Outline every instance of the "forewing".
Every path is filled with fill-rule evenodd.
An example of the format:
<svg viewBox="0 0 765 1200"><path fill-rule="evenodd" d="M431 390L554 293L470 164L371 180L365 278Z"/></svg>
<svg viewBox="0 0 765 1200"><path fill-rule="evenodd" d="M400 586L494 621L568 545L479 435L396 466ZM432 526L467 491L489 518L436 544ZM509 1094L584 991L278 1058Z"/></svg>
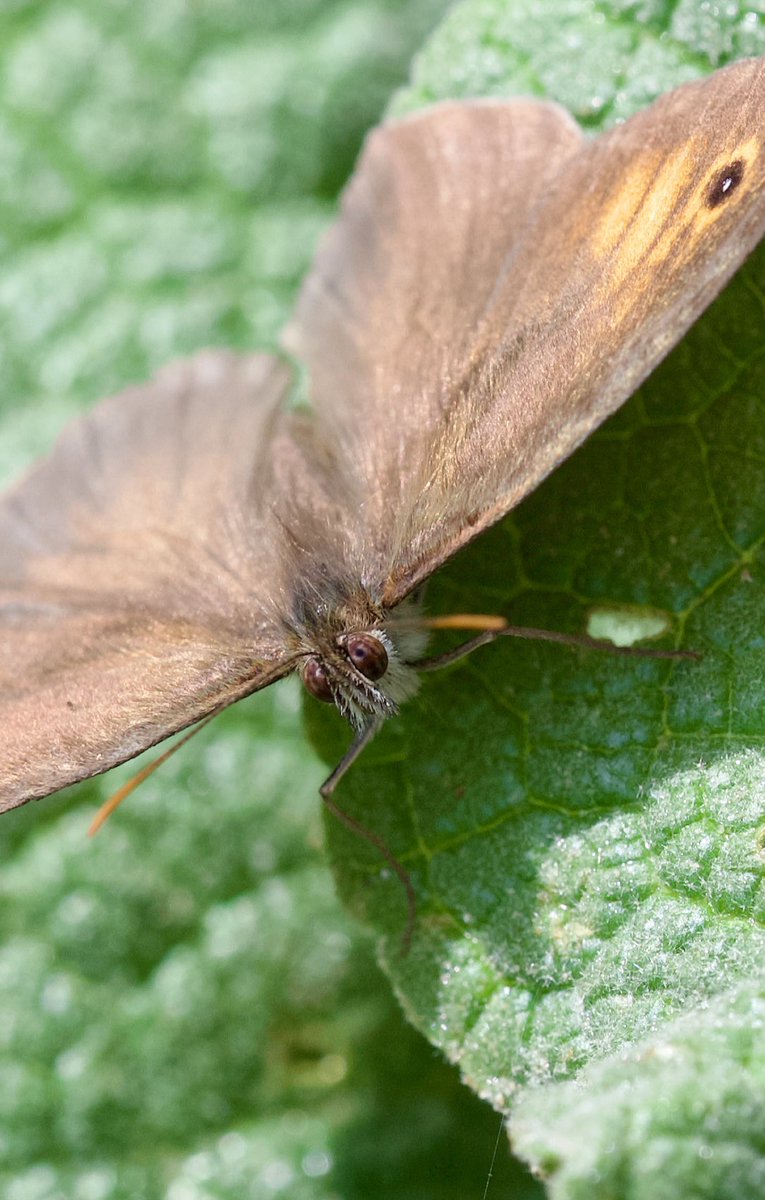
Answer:
<svg viewBox="0 0 765 1200"><path fill-rule="evenodd" d="M164 369L153 382L109 399L65 431L53 453L0 502L0 812L111 767L216 709L284 674L290 665L290 649L280 613L284 566L272 511L274 458L286 444L281 403L291 376L284 366L268 356L241 357L211 351Z"/></svg>
<svg viewBox="0 0 765 1200"><path fill-rule="evenodd" d="M407 562L410 516L422 501L423 475L434 441L453 421L458 400L475 366L470 354L477 327L490 302L502 264L525 237L527 226L563 163L582 146L582 133L565 111L553 104L522 100L445 103L412 118L381 126L369 136L359 165L344 195L340 220L326 235L284 338L287 345L309 368L318 443L336 454L336 483L345 493L357 526L349 539L350 551L369 580L384 580L392 564Z"/></svg>
<svg viewBox="0 0 765 1200"><path fill-rule="evenodd" d="M323 436L343 448L342 468L373 498L356 525L359 545L373 544L385 602L393 605L465 542L516 504L597 425L623 402L677 341L765 233L765 65L750 59L679 89L592 143L583 144L557 110L530 102L448 104L382 130L366 150L337 226L325 245L298 308L298 333L290 336L307 354ZM543 136L541 122L548 120L551 136Z"/></svg>

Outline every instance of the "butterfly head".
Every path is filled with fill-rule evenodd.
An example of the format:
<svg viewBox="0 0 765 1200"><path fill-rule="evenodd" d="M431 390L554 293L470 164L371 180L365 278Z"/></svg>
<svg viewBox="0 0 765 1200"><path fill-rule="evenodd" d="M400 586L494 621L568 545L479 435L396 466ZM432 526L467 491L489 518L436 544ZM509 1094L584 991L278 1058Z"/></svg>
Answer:
<svg viewBox="0 0 765 1200"><path fill-rule="evenodd" d="M418 681L416 671L402 659L400 647L384 628L374 628L357 631L342 632L321 641L316 651L305 659L302 670L303 681L308 691L319 700L335 704L343 715L357 728L364 727L370 719L391 716L397 713L400 703L416 692Z"/></svg>
<svg viewBox="0 0 765 1200"><path fill-rule="evenodd" d="M411 664L422 656L427 640L419 597L411 596L391 610L371 597L365 588L356 586L348 589L328 588L323 595L332 597L323 604L294 608L296 619L293 629L302 662L301 673L305 688L318 700L335 705L357 730L364 728L372 720L396 715L400 705L418 690L418 673Z"/></svg>

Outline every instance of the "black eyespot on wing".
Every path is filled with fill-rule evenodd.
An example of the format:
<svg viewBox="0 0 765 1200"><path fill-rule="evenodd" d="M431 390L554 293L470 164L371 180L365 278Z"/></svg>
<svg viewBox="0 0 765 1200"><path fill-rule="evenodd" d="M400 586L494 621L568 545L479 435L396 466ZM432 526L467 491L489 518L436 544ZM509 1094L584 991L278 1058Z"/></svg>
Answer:
<svg viewBox="0 0 765 1200"><path fill-rule="evenodd" d="M714 175L707 187L706 204L709 209L714 209L727 200L739 186L744 176L745 164L743 160L739 159L732 162Z"/></svg>

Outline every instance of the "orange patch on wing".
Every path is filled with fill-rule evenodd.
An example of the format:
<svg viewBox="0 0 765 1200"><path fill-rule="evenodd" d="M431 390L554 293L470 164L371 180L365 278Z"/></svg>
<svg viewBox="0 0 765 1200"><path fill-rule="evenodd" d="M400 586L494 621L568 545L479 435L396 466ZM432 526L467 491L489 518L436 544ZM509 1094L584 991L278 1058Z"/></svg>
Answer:
<svg viewBox="0 0 765 1200"><path fill-rule="evenodd" d="M654 154L642 156L623 172L617 190L593 228L592 243L595 254L599 257L618 251L613 267L613 281L618 286L647 253L665 225L687 186L693 165L693 148L690 142L672 156L662 160Z"/></svg>
<svg viewBox="0 0 765 1200"><path fill-rule="evenodd" d="M673 255L678 269L686 267L695 254L698 241L731 205L735 206L737 195L748 190L760 176L752 169L762 149L761 139L754 135L745 142L727 149L708 164L699 183L689 192L689 183L698 173L697 143L692 139L674 155L657 164L656 156L644 157L629 170L592 232L592 246L597 257L611 256L607 267L612 321L616 325L629 314L643 289L638 286L638 279L648 277ZM715 179L731 165L738 162L744 165L743 177L729 199L712 206L708 203L709 189Z"/></svg>

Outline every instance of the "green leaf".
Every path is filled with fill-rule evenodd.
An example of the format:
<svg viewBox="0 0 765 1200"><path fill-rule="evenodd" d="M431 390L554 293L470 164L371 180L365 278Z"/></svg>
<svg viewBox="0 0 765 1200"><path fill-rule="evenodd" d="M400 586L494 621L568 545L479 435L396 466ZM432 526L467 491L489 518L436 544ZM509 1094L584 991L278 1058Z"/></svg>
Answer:
<svg viewBox="0 0 765 1200"><path fill-rule="evenodd" d="M585 632L593 615L658 621L666 643L699 649L701 662L631 660L531 643L498 643L439 676L426 676L418 700L381 735L338 792L338 803L382 837L411 874L418 894L417 932L408 958L399 953L406 908L401 888L368 847L337 827L330 833L341 889L351 907L381 933L385 966L411 1020L455 1062L472 1088L510 1116L510 1138L559 1198L761 1195L765 1090L763 883L765 608L764 400L765 254L761 250L637 396L511 516L432 579L427 601L434 612L499 612L522 624ZM472 0L456 7L416 61L413 85L395 100L397 112L452 94L535 92L565 102L594 132L646 103L653 95L744 52L765 52L765 25L751 13L712 17L697 6L553 4Z"/></svg>
<svg viewBox="0 0 765 1200"><path fill-rule="evenodd" d="M661 1034L632 1047L617 1059L613 1056L594 1063L582 1072L578 1081L525 1090L515 1111L513 1125L516 1148L536 1160L553 1178L552 1195L574 1197L651 1195L658 1200L687 1196L711 1198L761 1195L765 1184L765 1148L762 1119L762 1098L765 1087L762 1026L765 1007L761 981L746 981L677 1020L664 1022Z"/></svg>

